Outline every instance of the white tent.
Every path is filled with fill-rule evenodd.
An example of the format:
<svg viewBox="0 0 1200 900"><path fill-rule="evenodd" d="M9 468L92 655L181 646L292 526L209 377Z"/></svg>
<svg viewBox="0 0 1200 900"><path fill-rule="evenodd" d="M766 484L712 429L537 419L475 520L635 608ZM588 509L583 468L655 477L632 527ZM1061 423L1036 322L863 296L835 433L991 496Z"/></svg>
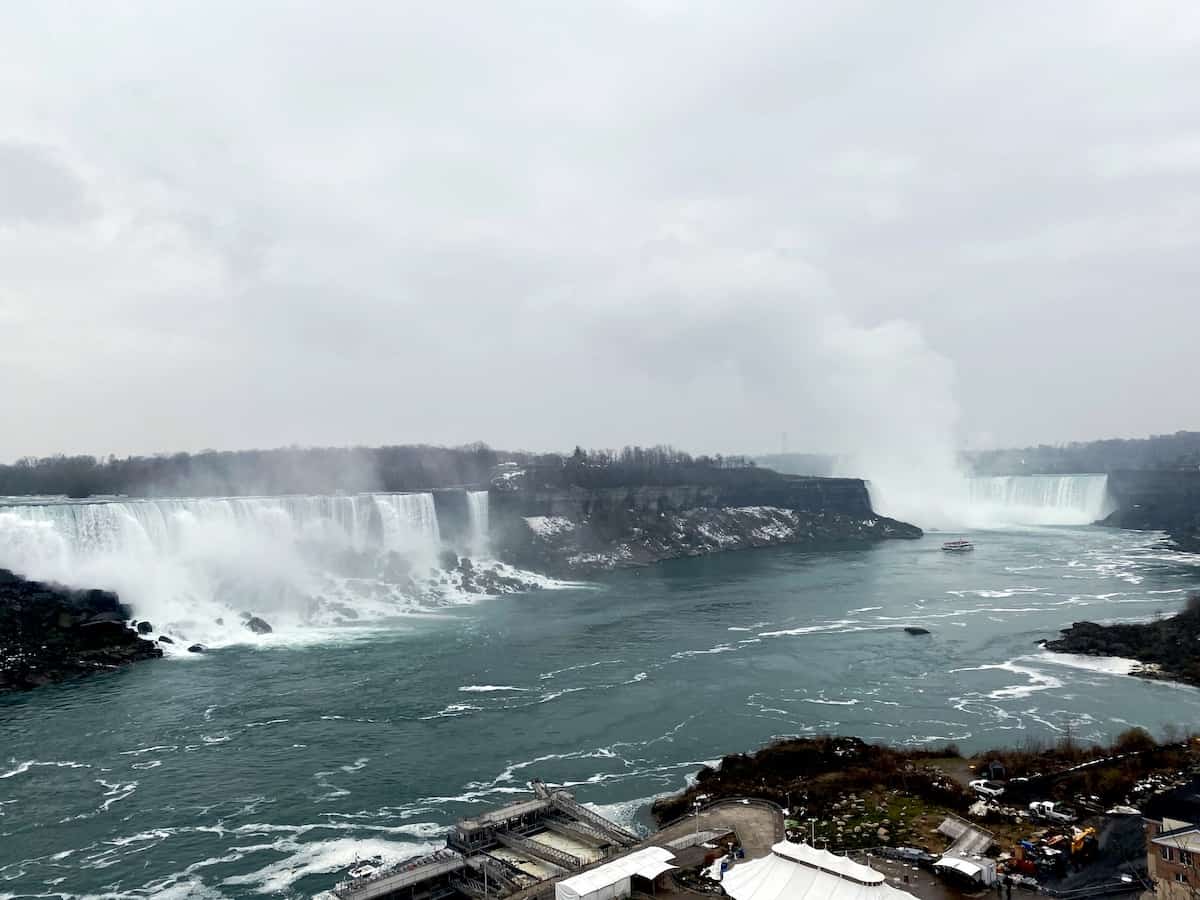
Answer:
<svg viewBox="0 0 1200 900"><path fill-rule="evenodd" d="M660 847L649 847L626 855L606 864L590 869L558 882L555 886L555 900L613 900L631 896L631 877L636 876L652 880L667 871L677 867L667 862L675 857L671 850Z"/></svg>
<svg viewBox="0 0 1200 900"><path fill-rule="evenodd" d="M971 860L944 854L934 865L934 870L944 870L956 872L970 880L975 881L987 886L994 884L996 880L995 863L987 859Z"/></svg>
<svg viewBox="0 0 1200 900"><path fill-rule="evenodd" d="M755 861L737 865L725 875L722 883L725 893L736 900L912 900L912 895L888 885L884 875L870 868L824 850L818 850L806 844L795 844L784 841L773 846L771 855Z"/></svg>

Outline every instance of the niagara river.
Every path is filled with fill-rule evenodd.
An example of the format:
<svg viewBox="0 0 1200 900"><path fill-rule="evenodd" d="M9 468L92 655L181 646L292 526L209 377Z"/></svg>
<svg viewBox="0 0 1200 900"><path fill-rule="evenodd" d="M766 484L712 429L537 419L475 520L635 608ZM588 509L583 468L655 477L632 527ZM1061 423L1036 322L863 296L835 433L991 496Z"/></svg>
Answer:
<svg viewBox="0 0 1200 900"><path fill-rule="evenodd" d="M652 798L681 788L703 764L783 735L840 733L907 746L958 743L965 751L1060 736L1102 741L1135 724L1159 733L1170 723L1200 721L1200 691L1124 675L1118 661L1050 655L1036 645L1076 620L1135 620L1173 612L1200 580L1200 558L1164 549L1158 535L1077 524L1031 525L961 532L977 545L972 554L942 553L943 534L832 553L781 547L680 560L502 595L466 595L435 572L389 576L396 563L364 562L362 552L431 556L437 548L425 499L182 502L163 519L147 506L118 510L14 506L0 513L0 566L20 558L52 575L75 567L96 578L124 559L119 585L159 628L209 628L207 617L242 606L275 621L273 635L211 631L216 649L206 654L178 654L105 675L0 698L0 897L303 897L331 887L358 856L404 857L436 847L452 821L521 792L531 776L563 784L619 822L645 827ZM991 502L1069 506L1064 518L1092 517L1088 487L1027 490L997 483L979 488ZM486 504L477 496L460 543L486 561ZM365 571L315 581L314 566L295 566L297 549ZM298 596L310 620L285 613ZM926 627L932 634L911 637L904 626ZM327 583L338 592L312 607Z"/></svg>

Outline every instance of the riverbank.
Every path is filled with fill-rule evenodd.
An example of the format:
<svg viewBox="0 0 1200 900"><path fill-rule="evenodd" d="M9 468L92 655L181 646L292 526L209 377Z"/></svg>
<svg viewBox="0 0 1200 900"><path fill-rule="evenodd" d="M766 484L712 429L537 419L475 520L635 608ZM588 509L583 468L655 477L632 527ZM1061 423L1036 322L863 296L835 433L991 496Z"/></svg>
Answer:
<svg viewBox="0 0 1200 900"><path fill-rule="evenodd" d="M1061 632L1062 637L1044 643L1045 649L1056 652L1098 657L1126 658L1141 664L1128 673L1141 677L1200 686L1200 592L1189 596L1182 611L1172 616L1143 623L1123 623L1104 625L1088 621L1077 622Z"/></svg>
<svg viewBox="0 0 1200 900"><path fill-rule="evenodd" d="M27 580L5 569L0 569L0 693L25 690L47 684L114 669L139 661L161 657L162 650L125 625L131 614L114 593L97 590L72 590L56 585Z"/></svg>
<svg viewBox="0 0 1200 900"><path fill-rule="evenodd" d="M657 823L672 821L699 804L730 797L753 797L774 802L788 810L788 830L805 841L815 840L838 852L893 846L914 847L936 855L946 843L937 828L948 817L967 818L987 827L1001 844L1014 845L1030 833L1026 805L1034 800L1054 800L1080 817L1118 805L1140 806L1157 790L1174 783L1200 762L1200 744L1188 738L1159 742L1141 728L1130 728L1108 745L1077 745L1069 737L1052 744L1029 741L1022 747L998 748L966 756L954 745L914 749L893 747L844 736L803 737L779 740L751 753L732 754L700 770L687 790L655 800L652 812ZM1004 788L997 805L980 808L972 780L1004 778Z"/></svg>

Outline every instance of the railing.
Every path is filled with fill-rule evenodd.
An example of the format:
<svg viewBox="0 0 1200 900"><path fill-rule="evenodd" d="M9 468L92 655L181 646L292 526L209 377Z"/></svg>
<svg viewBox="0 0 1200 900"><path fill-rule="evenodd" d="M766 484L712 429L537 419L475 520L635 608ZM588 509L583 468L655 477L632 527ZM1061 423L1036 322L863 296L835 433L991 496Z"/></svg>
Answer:
<svg viewBox="0 0 1200 900"><path fill-rule="evenodd" d="M569 871L578 869L583 865L583 861L573 855L538 842L512 832L497 831L493 834L497 841L512 849L535 857Z"/></svg>
<svg viewBox="0 0 1200 900"><path fill-rule="evenodd" d="M783 815L783 808L776 803L761 798L740 796L718 798L705 803L699 808L698 812L705 812L717 806L732 804L757 806L765 808ZM660 825L660 831L672 826L691 819L695 816L696 812L689 812Z"/></svg>
<svg viewBox="0 0 1200 900"><path fill-rule="evenodd" d="M610 845L616 843L615 838L587 824L574 821L562 821L547 818L541 822L548 830L566 837L580 839L590 843L594 843L598 846Z"/></svg>
<svg viewBox="0 0 1200 900"><path fill-rule="evenodd" d="M580 819L606 834L618 843L627 846L631 846L639 842L639 837L558 791L554 791L542 783L537 781L531 783L536 793L560 811L576 819Z"/></svg>

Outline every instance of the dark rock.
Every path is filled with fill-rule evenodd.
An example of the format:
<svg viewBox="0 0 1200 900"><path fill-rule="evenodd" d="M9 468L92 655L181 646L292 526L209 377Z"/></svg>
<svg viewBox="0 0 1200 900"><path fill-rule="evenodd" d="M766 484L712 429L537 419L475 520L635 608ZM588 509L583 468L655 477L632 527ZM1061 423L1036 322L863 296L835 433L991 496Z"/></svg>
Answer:
<svg viewBox="0 0 1200 900"><path fill-rule="evenodd" d="M256 634L267 634L273 631L272 627L264 620L256 616L253 616L244 622L244 626Z"/></svg>
<svg viewBox="0 0 1200 900"><path fill-rule="evenodd" d="M187 648L188 652L195 653L203 653L207 652L207 648L203 645L198 643L191 645Z"/></svg>
<svg viewBox="0 0 1200 900"><path fill-rule="evenodd" d="M132 662L161 656L163 650L125 625L131 613L112 592L97 590L73 590L62 586L27 580L8 570L0 569L0 692L22 690L95 672L109 670Z"/></svg>
<svg viewBox="0 0 1200 900"><path fill-rule="evenodd" d="M1200 470L1181 468L1109 472L1108 489L1118 508L1099 524L1131 529L1167 531L1175 548L1185 552L1200 553Z"/></svg>
<svg viewBox="0 0 1200 900"><path fill-rule="evenodd" d="M911 635L928 635L932 632L925 628L916 626L907 626L903 628L905 632Z"/></svg>
<svg viewBox="0 0 1200 900"><path fill-rule="evenodd" d="M151 623L147 621L141 621L137 623L137 630L139 634L148 634L152 632L153 628Z"/></svg>
<svg viewBox="0 0 1200 900"><path fill-rule="evenodd" d="M124 624L125 619L119 612L113 611L102 611L89 617L85 624L91 624L107 622L118 623Z"/></svg>
<svg viewBox="0 0 1200 900"><path fill-rule="evenodd" d="M161 635L156 639L160 642L166 644L174 644L173 639L165 635Z"/></svg>
<svg viewBox="0 0 1200 900"><path fill-rule="evenodd" d="M441 568L448 571L457 568L459 564L459 560L457 554L452 550L443 550L439 555L439 561Z"/></svg>
<svg viewBox="0 0 1200 900"><path fill-rule="evenodd" d="M1063 629L1060 638L1045 642L1044 648L1051 651L1097 656L1112 656L1130 658L1158 668L1138 673L1150 677L1158 677L1200 685L1200 593L1189 596L1182 611L1175 615L1150 622L1106 625L1085 621L1073 623L1069 628Z"/></svg>
<svg viewBox="0 0 1200 900"><path fill-rule="evenodd" d="M215 620L215 624L219 626L223 626L224 623L223 618L219 617Z"/></svg>

